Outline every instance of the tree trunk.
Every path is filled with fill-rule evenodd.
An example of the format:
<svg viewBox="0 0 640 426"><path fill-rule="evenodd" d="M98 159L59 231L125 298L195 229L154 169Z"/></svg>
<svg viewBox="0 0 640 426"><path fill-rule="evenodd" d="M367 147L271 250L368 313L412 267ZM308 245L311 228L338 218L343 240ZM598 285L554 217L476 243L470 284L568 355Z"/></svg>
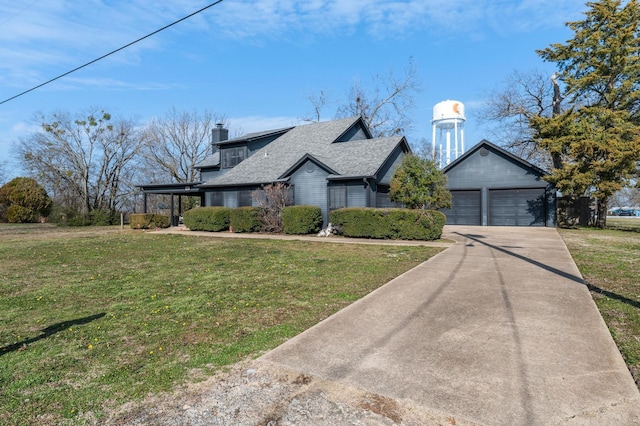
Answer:
<svg viewBox="0 0 640 426"><path fill-rule="evenodd" d="M552 104L552 113L554 117L560 115L562 111L561 107L561 103L563 99L561 93L559 85L557 81L557 75L554 73L551 78L554 92ZM562 166L562 158L560 154L555 152L551 154L553 166L554 169L560 169Z"/></svg>
<svg viewBox="0 0 640 426"><path fill-rule="evenodd" d="M606 229L606 222L608 202L608 198L599 198L597 201L597 227L601 229Z"/></svg>

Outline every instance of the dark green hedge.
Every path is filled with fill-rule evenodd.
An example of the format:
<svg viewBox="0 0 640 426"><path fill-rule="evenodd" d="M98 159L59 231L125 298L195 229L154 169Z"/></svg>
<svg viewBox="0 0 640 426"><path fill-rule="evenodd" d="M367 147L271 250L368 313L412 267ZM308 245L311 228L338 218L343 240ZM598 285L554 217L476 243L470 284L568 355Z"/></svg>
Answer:
<svg viewBox="0 0 640 426"><path fill-rule="evenodd" d="M167 228L170 226L169 217L164 215L154 214L132 214L129 216L130 226L133 229L148 229L163 228Z"/></svg>
<svg viewBox="0 0 640 426"><path fill-rule="evenodd" d="M359 238L392 239L421 240L435 240L440 238L446 219L445 215L439 211L425 210L365 208L344 208L330 212L329 219L333 225L339 227L342 234L348 237Z"/></svg>
<svg viewBox="0 0 640 426"><path fill-rule="evenodd" d="M282 214L282 220L283 232L286 234L304 235L316 233L322 228L322 223L323 221L321 209L315 206L288 206L283 209Z"/></svg>
<svg viewBox="0 0 640 426"><path fill-rule="evenodd" d="M230 213L232 209L227 207L198 207L183 213L183 220L186 227L193 231L207 231L216 232L228 230L230 225Z"/></svg>
<svg viewBox="0 0 640 426"><path fill-rule="evenodd" d="M260 217L261 207L240 207L231 210L230 215L230 228L235 232L259 232L262 228Z"/></svg>

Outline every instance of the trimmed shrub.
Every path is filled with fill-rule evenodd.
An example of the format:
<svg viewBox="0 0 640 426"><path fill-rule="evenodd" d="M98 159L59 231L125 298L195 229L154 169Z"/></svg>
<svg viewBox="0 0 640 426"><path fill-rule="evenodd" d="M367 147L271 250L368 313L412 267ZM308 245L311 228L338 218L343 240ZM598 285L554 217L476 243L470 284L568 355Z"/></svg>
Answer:
<svg viewBox="0 0 640 426"><path fill-rule="evenodd" d="M230 226L234 232L259 232L262 228L262 223L260 219L260 215L262 210L260 207L240 207L231 210L230 215Z"/></svg>
<svg viewBox="0 0 640 426"><path fill-rule="evenodd" d="M37 222L42 217L47 217L51 211L52 203L44 188L33 179L25 177L17 177L0 187L0 203L2 207L0 211L3 215L0 219L1 222L5 220L15 223L22 223Z"/></svg>
<svg viewBox="0 0 640 426"><path fill-rule="evenodd" d="M230 213L232 209L227 207L198 207L187 211L183 215L183 220L186 227L193 231L201 231L218 232L228 230L230 225Z"/></svg>
<svg viewBox="0 0 640 426"><path fill-rule="evenodd" d="M170 225L169 217L165 215L155 214L132 214L129 216L130 226L133 229L145 229L164 228L168 228Z"/></svg>
<svg viewBox="0 0 640 426"><path fill-rule="evenodd" d="M442 212L431 210L360 208L346 208L332 211L329 216L331 222L341 230L342 234L348 237L361 238L392 239L423 240L435 240L440 238L447 217Z"/></svg>
<svg viewBox="0 0 640 426"><path fill-rule="evenodd" d="M323 219L320 207L312 206L291 206L285 207L282 211L282 224L284 233L288 234L303 235L315 233L321 230Z"/></svg>

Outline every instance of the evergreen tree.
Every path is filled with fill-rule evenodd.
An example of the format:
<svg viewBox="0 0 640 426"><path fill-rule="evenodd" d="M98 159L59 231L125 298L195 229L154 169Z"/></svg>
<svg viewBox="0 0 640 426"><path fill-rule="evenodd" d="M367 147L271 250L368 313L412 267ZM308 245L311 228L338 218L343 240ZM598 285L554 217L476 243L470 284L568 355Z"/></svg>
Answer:
<svg viewBox="0 0 640 426"><path fill-rule="evenodd" d="M12 180L0 188L0 216L0 220L6 220L11 223L22 223L37 222L41 217L45 217L51 212L52 202L44 188L33 179L25 177L19 177Z"/></svg>
<svg viewBox="0 0 640 426"><path fill-rule="evenodd" d="M640 160L640 40L640 7L637 0L602 0L586 4L590 8L585 14L585 20L567 23L574 32L574 37L563 44L558 43L538 52L545 61L557 63L565 90L565 98L571 107L563 113L550 117L533 117L531 124L540 145L562 161L548 178L564 193L579 196L588 194L596 197L598 202L598 227L606 228L606 212L609 198L638 174L637 164Z"/></svg>
<svg viewBox="0 0 640 426"><path fill-rule="evenodd" d="M391 201L398 202L411 209L431 209L450 208L452 198L450 192L446 189L447 178L438 167L435 161L413 155L407 155L395 172L391 180L389 197Z"/></svg>

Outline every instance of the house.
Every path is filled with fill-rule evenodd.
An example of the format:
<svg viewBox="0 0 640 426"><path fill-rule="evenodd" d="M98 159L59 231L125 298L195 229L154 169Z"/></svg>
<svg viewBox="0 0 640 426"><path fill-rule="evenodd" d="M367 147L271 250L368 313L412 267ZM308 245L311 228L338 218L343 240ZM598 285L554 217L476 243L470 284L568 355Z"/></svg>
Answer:
<svg viewBox="0 0 640 426"><path fill-rule="evenodd" d="M181 195L200 196L202 206L224 206L232 208L257 205L257 200L251 195L265 185L281 182L289 185L291 205L312 205L320 207L326 225L330 210L346 207L388 207L395 206L388 198L390 180L396 168L410 149L404 135L375 139L361 117L356 117L308 124L249 134L236 138L228 139L228 131L219 125L212 131L212 154L196 166L201 172L201 181L185 184L141 185L145 198L145 212L147 194L171 194L171 208L174 212L173 196L177 194L179 204Z"/></svg>
<svg viewBox="0 0 640 426"><path fill-rule="evenodd" d="M446 166L443 170L448 179L448 188L452 194L453 208L442 211L447 215L447 225L517 226L556 226L556 192L554 187L543 179L547 172L487 141L483 140L457 159Z"/></svg>

